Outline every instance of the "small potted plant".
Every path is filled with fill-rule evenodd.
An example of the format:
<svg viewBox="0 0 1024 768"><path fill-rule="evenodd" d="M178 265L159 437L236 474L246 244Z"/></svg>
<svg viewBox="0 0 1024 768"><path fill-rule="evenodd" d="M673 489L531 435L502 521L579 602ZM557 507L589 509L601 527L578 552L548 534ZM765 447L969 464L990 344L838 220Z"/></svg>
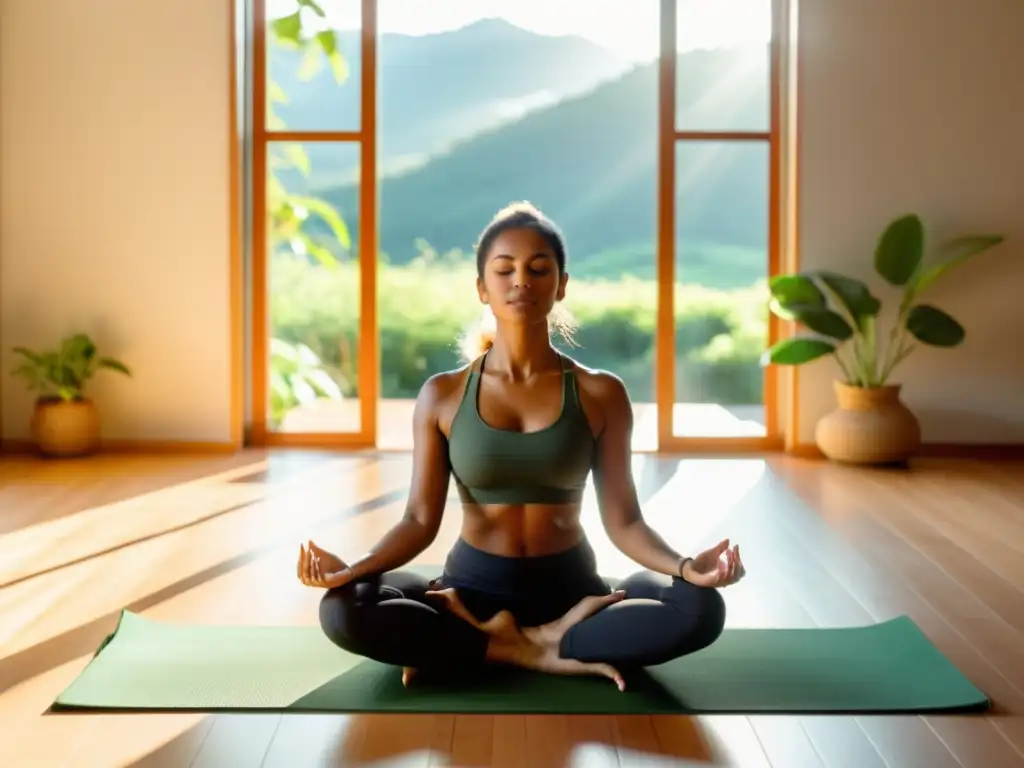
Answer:
<svg viewBox="0 0 1024 768"><path fill-rule="evenodd" d="M64 339L58 349L38 352L21 347L13 349L23 360L13 373L26 379L30 390L38 392L31 423L32 436L39 450L45 455L55 457L87 456L96 449L99 441L99 415L95 403L85 395L84 388L99 369L107 369L131 376L129 369L121 362L109 357L99 357L94 341L87 334L75 334Z"/></svg>
<svg viewBox="0 0 1024 768"><path fill-rule="evenodd" d="M878 239L874 254L874 270L888 285L902 289L898 309L888 332L880 335L877 326L882 304L859 279L824 271L778 276L770 280L770 310L782 319L793 321L806 331L778 342L765 352L764 364L802 365L831 354L843 377L833 383L839 408L816 423L815 439L820 451L833 460L861 464L903 463L917 450L921 440L919 421L900 399L901 385L892 381L893 372L920 344L948 349L960 345L966 336L963 326L946 312L921 300L927 289L958 265L1004 241L1000 235L964 235L940 244L934 258L926 259L925 233L921 219L912 213L891 221Z"/></svg>

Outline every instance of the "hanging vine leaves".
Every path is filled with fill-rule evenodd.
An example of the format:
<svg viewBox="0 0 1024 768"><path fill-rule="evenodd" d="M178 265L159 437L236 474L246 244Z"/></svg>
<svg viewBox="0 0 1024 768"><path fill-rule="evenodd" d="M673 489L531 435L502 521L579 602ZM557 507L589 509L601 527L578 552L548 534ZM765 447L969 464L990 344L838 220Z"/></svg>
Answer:
<svg viewBox="0 0 1024 768"><path fill-rule="evenodd" d="M279 252L285 250L300 258L311 258L324 267L337 266L337 257L331 248L311 234L307 226L315 218L325 224L331 236L344 252L351 248L350 232L340 212L326 200L290 191L281 179L281 174L290 170L298 172L303 178L308 177L311 167L309 156L300 144L286 144L268 159L267 197L269 206L270 242L272 250ZM301 52L302 56L299 71L299 78L308 82L322 71L324 62L328 64L336 82L340 85L347 81L349 72L335 30L325 29L307 35L302 12L308 10L318 17L325 18L324 9L314 0L297 0L296 12L272 20L269 25L275 44L285 49ZM273 130L287 129L287 125L272 109L273 105L289 103L288 95L279 84L270 81L267 86L268 105L267 126Z"/></svg>

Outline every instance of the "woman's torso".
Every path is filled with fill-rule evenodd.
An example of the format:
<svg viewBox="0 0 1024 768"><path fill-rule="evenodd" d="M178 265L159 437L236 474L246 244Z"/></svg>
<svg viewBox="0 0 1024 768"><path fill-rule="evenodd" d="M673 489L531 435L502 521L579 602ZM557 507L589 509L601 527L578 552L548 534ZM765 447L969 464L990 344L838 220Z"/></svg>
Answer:
<svg viewBox="0 0 1024 768"><path fill-rule="evenodd" d="M485 356L463 370L454 373L448 395L439 406L438 426L447 439L451 469L464 508L461 539L479 550L507 557L543 556L568 550L584 539L580 523L582 493L597 450L594 436L600 431L598 408L588 400L584 371L565 358L561 369L538 375L529 382L511 382L487 371Z"/></svg>

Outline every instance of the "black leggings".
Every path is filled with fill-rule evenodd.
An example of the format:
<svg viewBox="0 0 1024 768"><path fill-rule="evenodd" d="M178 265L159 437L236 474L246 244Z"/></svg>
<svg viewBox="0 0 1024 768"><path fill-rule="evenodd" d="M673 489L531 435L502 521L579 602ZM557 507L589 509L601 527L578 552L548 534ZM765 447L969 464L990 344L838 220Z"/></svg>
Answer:
<svg viewBox="0 0 1024 768"><path fill-rule="evenodd" d="M563 553L543 557L512 558L490 555L459 540L449 555L441 577L433 581L411 572L401 570L370 576L328 591L320 601L320 625L329 639L345 650L388 664L419 669L462 669L483 663L488 640L486 634L444 609L442 601L424 595L427 590L453 587L468 610L482 623L503 609L512 612L520 626L535 626L556 620L587 595L608 595L612 589L596 572L593 551L586 541ZM725 620L724 600L716 589L697 587L681 579L645 571L632 575L616 586L626 591L626 599L605 608L574 625L562 638L560 656L587 662L604 662L626 669L660 664L711 645L721 634Z"/></svg>

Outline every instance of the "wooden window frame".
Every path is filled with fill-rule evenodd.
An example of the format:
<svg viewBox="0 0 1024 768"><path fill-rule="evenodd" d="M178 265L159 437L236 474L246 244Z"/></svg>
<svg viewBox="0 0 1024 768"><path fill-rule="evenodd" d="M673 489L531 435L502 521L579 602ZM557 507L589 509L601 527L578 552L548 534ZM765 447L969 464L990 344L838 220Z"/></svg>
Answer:
<svg viewBox="0 0 1024 768"><path fill-rule="evenodd" d="M752 437L681 436L674 434L675 377L676 147L681 142L709 141L741 143L767 143L769 147L768 233L767 276L779 275L783 248L781 202L783 194L781 121L783 57L782 33L785 28L785 0L770 0L772 24L769 77L770 93L769 127L767 131L718 131L680 130L676 123L677 63L677 0L660 0L660 28L658 122L658 203L657 268L658 294L655 371L656 388L658 452L738 453L752 451L776 451L783 448L784 440L779 428L779 371L775 365L763 368L762 400L765 422L765 435ZM778 318L769 314L767 345L775 344L780 332Z"/></svg>
<svg viewBox="0 0 1024 768"><path fill-rule="evenodd" d="M251 393L251 444L260 447L282 446L369 449L376 446L379 384L379 344L376 293L378 228L377 171L377 0L361 0L361 38L360 127L353 131L267 130L267 87L266 0L252 0L253 5L252 198L252 329L250 371ZM360 286L359 335L357 368L360 409L360 430L350 433L316 433L274 432L267 425L269 316L268 309L266 162L269 145L282 141L305 142L354 143L360 146L359 223L358 252Z"/></svg>

